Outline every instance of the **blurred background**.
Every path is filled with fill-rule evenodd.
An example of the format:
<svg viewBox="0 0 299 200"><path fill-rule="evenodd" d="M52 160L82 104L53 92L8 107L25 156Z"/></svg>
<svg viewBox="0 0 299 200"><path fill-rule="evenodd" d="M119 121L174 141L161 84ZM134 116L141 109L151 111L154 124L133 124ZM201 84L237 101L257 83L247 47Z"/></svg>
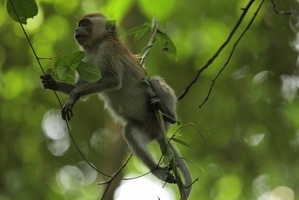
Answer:
<svg viewBox="0 0 299 200"><path fill-rule="evenodd" d="M279 15L273 11L271 1L266 1L253 24L237 47L229 64L217 81L209 99L203 107L199 108L206 96L213 78L227 60L234 43L253 15L260 2L255 1L232 41L209 68L203 72L197 82L179 103L177 111L179 119L182 125L192 122L198 126L203 137L198 132L194 125L181 130L179 139L189 144L191 148L176 144L184 158L193 162L187 161L194 179L199 179L193 186L190 200L207 199L228 200L239 199L278 200L292 200L299 199L299 109L298 92L299 84L298 61L299 39L298 35L299 25L298 0L276 0L277 9L286 11L293 10L292 15ZM100 199L106 186L97 184L108 179L104 175L99 174L85 162L72 141L60 116L60 106L53 93L42 89L39 77L42 73L18 23L11 20L6 12L6 2L1 1L0 6L0 200L24 199L67 200ZM25 28L39 57L49 58L59 54L64 55L77 51L78 47L73 38L77 20L87 13L101 12L110 18L116 19L121 34L128 30L151 20L154 15L159 20L161 29L169 35L177 49L177 58L161 51L163 47L156 45L152 50L146 65L149 76L159 74L173 87L177 95L181 94L194 77L196 73L213 55L227 37L239 18L248 0L207 1L139 0L112 0L108 1L76 0L37 0L39 11L37 16L29 20ZM105 174L112 174L123 164L130 153L121 135L121 127L113 122L96 95L92 95L87 100L78 102L74 109L74 117L70 123L74 140L88 161ZM116 180L110 189L106 199L179 199L177 187L168 184L163 188L163 183L152 176L148 175L142 178L128 181ZM149 172L137 159L133 157L120 176L125 177L134 177ZM121 38L127 47L135 53L140 53L149 40L150 32L134 44L133 37ZM52 68L56 59L43 59L41 62L45 70ZM151 145L151 150L158 159L160 151L157 145ZM170 137L179 127L174 125L169 132ZM66 96L59 94L61 101L66 102Z"/></svg>

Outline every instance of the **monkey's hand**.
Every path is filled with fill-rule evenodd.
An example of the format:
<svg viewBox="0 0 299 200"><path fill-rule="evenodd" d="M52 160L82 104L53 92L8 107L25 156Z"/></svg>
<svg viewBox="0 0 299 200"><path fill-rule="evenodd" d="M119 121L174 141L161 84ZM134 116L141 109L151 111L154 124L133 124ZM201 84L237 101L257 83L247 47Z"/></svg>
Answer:
<svg viewBox="0 0 299 200"><path fill-rule="evenodd" d="M47 74L43 75L41 75L40 78L41 78L44 89L58 90L59 87L56 80L51 76L53 75Z"/></svg>
<svg viewBox="0 0 299 200"><path fill-rule="evenodd" d="M71 92L69 97L67 101L63 107L61 111L61 115L64 121L65 120L70 120L72 116L73 118L73 113L72 109L74 105L79 98L78 95L75 94L77 93Z"/></svg>
<svg viewBox="0 0 299 200"><path fill-rule="evenodd" d="M159 97L155 96L150 99L150 111L151 109L154 113L156 109L159 109L162 113L163 117L164 120L170 122L172 124L176 123L177 122L176 119L173 118L169 116L162 112L165 110L166 109L162 109L166 106L163 105L163 103Z"/></svg>
<svg viewBox="0 0 299 200"><path fill-rule="evenodd" d="M160 167L156 169L153 172L153 174L159 178L160 179L168 183L175 183L173 184L177 183L177 181L171 173L169 172L170 168L168 167Z"/></svg>

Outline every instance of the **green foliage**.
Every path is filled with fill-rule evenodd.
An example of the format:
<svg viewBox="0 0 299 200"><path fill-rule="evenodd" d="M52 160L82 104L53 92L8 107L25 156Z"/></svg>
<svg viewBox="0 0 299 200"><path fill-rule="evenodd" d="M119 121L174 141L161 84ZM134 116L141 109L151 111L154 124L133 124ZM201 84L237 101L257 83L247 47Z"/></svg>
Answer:
<svg viewBox="0 0 299 200"><path fill-rule="evenodd" d="M150 30L150 23L146 22L148 23L144 23L143 25L137 26L131 29L124 33L121 37L126 37L132 35L134 35L134 41L138 41L146 32Z"/></svg>
<svg viewBox="0 0 299 200"><path fill-rule="evenodd" d="M173 137L171 140L177 143L189 148L192 149L192 147L190 146L191 145L183 141Z"/></svg>
<svg viewBox="0 0 299 200"><path fill-rule="evenodd" d="M163 46L163 51L165 51L171 54L172 55L177 56L177 51L175 46L173 42L168 35L164 33L158 32L157 35L157 39L160 45Z"/></svg>
<svg viewBox="0 0 299 200"><path fill-rule="evenodd" d="M170 162L172 158L172 154L168 151L167 150L167 145L165 143L161 142L159 143L161 152L163 155L163 163L167 166L169 166Z"/></svg>
<svg viewBox="0 0 299 200"><path fill-rule="evenodd" d="M125 37L129 36L134 35L134 42L135 42L141 39L145 34L147 32L150 30L152 30L152 32L156 25L157 27L156 21L157 20L153 19L152 23L147 22L139 26L137 26L124 33L121 37ZM177 56L177 51L175 46L173 42L169 36L165 33L158 30L157 33L156 38L155 38L158 42L163 48L162 50L171 54L172 55Z"/></svg>
<svg viewBox="0 0 299 200"><path fill-rule="evenodd" d="M98 67L90 63L83 62L82 60L85 56L85 52L81 51L78 51L66 56L62 56L56 60L54 67L54 70L60 79L60 80L65 81L71 81L75 79L72 75L72 70L76 70L81 77L85 80L89 82L94 82L100 79L100 71Z"/></svg>
<svg viewBox="0 0 299 200"><path fill-rule="evenodd" d="M94 82L100 79L100 71L98 67L92 64L84 62L80 62L80 64L75 68L80 76L85 80L89 82Z"/></svg>
<svg viewBox="0 0 299 200"><path fill-rule="evenodd" d="M38 8L36 3L35 0L7 0L7 11L11 18L17 22L19 22L18 19L18 18L15 13L15 11L17 12L20 20L22 24L27 24L27 20L28 18L32 18L37 15L38 11ZM12 6L11 2L12 2L14 6Z"/></svg>

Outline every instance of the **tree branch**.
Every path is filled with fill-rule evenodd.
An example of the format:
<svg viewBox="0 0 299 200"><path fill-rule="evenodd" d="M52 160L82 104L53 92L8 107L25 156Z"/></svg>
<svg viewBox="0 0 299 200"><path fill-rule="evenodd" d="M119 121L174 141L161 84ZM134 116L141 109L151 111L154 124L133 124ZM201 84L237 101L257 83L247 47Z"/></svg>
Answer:
<svg viewBox="0 0 299 200"><path fill-rule="evenodd" d="M178 100L178 101L182 100L189 91L191 88L197 81L201 73L209 67L218 56L221 52L229 43L232 38L242 22L248 11L251 6L255 0L250 0L245 8L241 9L243 10L243 12L239 19L226 40L219 48L212 57L208 60L206 64L199 69L196 75L192 81L186 87L184 91L179 95Z"/></svg>
<svg viewBox="0 0 299 200"><path fill-rule="evenodd" d="M117 178L118 174L120 174L120 173L125 167L131 158L133 154L131 153L123 165L111 176L109 180L104 182L98 183L98 185L102 185L107 184L107 185L106 189L105 189L103 194L101 198L103 200L105 197L111 185L116 178Z"/></svg>
<svg viewBox="0 0 299 200"><path fill-rule="evenodd" d="M252 24L259 12L264 2L264 0L262 0L259 6L248 24L244 30L234 44L232 49L226 61L226 62L213 79L210 87L206 97L202 103L201 103L199 107L201 108L208 100L209 98L215 83L218 78L223 71L229 63L232 56L238 44L245 34L248 31Z"/></svg>
<svg viewBox="0 0 299 200"><path fill-rule="evenodd" d="M155 19L153 22L153 28L152 32L153 32L149 41L146 47L144 48L143 53L141 57L140 62L144 69L145 67L146 61L149 54L151 50L155 43L158 31L158 27Z"/></svg>

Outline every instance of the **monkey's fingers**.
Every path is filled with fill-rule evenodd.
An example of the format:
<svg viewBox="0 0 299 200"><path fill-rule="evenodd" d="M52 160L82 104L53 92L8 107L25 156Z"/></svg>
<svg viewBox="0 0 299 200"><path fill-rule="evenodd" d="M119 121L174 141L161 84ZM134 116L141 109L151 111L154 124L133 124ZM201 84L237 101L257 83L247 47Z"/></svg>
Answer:
<svg viewBox="0 0 299 200"><path fill-rule="evenodd" d="M58 85L55 79L49 74L44 74L46 75L41 75L40 77L42 80L43 87L46 89L50 89L54 90L58 89Z"/></svg>
<svg viewBox="0 0 299 200"><path fill-rule="evenodd" d="M176 184L177 182L177 180L175 178L170 172L172 170L171 167L167 166L159 169L162 170L164 175L163 176L163 180L168 183Z"/></svg>
<svg viewBox="0 0 299 200"><path fill-rule="evenodd" d="M55 90L56 86L51 83L49 83L43 82L43 85L44 89L48 89Z"/></svg>
<svg viewBox="0 0 299 200"><path fill-rule="evenodd" d="M47 74L43 74L45 75L41 75L40 77L42 80L43 81L55 81L55 79L51 76L53 75Z"/></svg>
<svg viewBox="0 0 299 200"><path fill-rule="evenodd" d="M177 181L173 175L169 173L165 181L168 183L176 184L177 182Z"/></svg>
<svg viewBox="0 0 299 200"><path fill-rule="evenodd" d="M66 112L62 111L61 114L63 120L68 120L69 121L73 115L72 111L68 112Z"/></svg>
<svg viewBox="0 0 299 200"><path fill-rule="evenodd" d="M61 111L61 115L63 120L68 120L68 122L71 118L72 116L73 118L73 113L71 108L68 107L70 106L64 106Z"/></svg>
<svg viewBox="0 0 299 200"><path fill-rule="evenodd" d="M67 114L64 109L64 107L61 111L61 116L63 120L64 120L68 119L69 121Z"/></svg>
<svg viewBox="0 0 299 200"><path fill-rule="evenodd" d="M157 109L160 109L161 111L160 106L162 103L161 101L158 97L154 96L156 97L152 97L150 100L150 110L154 110L153 111Z"/></svg>

